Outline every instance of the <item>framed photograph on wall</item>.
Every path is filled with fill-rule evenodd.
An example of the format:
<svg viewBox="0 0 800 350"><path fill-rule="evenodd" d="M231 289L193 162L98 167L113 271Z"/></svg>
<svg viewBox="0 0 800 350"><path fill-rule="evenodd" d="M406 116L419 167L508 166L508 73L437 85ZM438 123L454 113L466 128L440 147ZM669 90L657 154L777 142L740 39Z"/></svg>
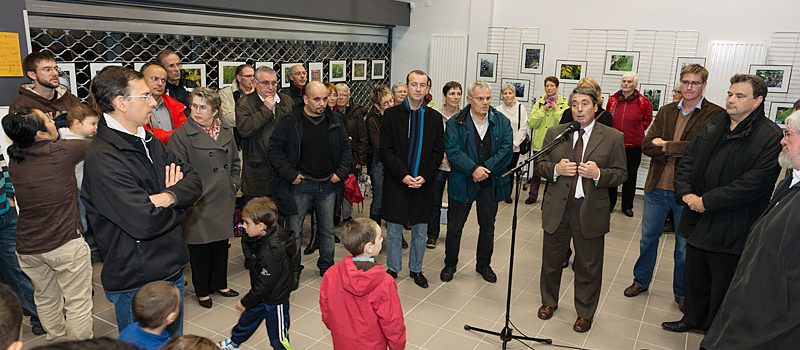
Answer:
<svg viewBox="0 0 800 350"><path fill-rule="evenodd" d="M292 67L296 65L301 65L304 63L285 63L281 64L281 69L280 73L281 85L282 88L288 87L292 84L289 78L291 71L291 67Z"/></svg>
<svg viewBox="0 0 800 350"><path fill-rule="evenodd" d="M263 61L261 62L255 62L255 69L257 69L260 67L265 66L274 69L274 63L270 61Z"/></svg>
<svg viewBox="0 0 800 350"><path fill-rule="evenodd" d="M77 96L77 90L76 71L74 63L56 63L59 70L59 80L60 84L65 85L69 90L72 94Z"/></svg>
<svg viewBox="0 0 800 350"><path fill-rule="evenodd" d="M768 89L768 92L773 93L786 93L788 92L792 69L792 65L750 65L749 74L757 75L764 79Z"/></svg>
<svg viewBox="0 0 800 350"><path fill-rule="evenodd" d="M543 57L545 48L545 44L526 43L522 43L520 63L521 64L520 73L535 74L542 74L543 70Z"/></svg>
<svg viewBox="0 0 800 350"><path fill-rule="evenodd" d="M354 81L359 80L366 80L367 72L367 60L352 60L352 75L351 79Z"/></svg>
<svg viewBox="0 0 800 350"><path fill-rule="evenodd" d="M793 111L793 103L789 102L771 102L769 107L769 111L768 118L772 120L779 126L782 128L786 128L785 120Z"/></svg>
<svg viewBox="0 0 800 350"><path fill-rule="evenodd" d="M654 116L660 108L664 103L666 92L667 87L663 84L647 84L641 83L639 89L639 90L645 98L646 98L651 102L653 110L652 112Z"/></svg>
<svg viewBox="0 0 800 350"><path fill-rule="evenodd" d="M346 81L346 60L338 60L336 61L329 61L329 82L342 82Z"/></svg>
<svg viewBox="0 0 800 350"><path fill-rule="evenodd" d="M477 80L481 80L494 83L497 79L498 54L494 53L477 53Z"/></svg>
<svg viewBox="0 0 800 350"><path fill-rule="evenodd" d="M530 98L530 80L520 79L509 79L503 78L501 81L501 90L506 84L510 84L515 87L515 96L517 101L522 102L528 102Z"/></svg>
<svg viewBox="0 0 800 350"><path fill-rule="evenodd" d="M601 97L600 105L605 109L608 101L610 97L610 94L608 93L603 93L602 92Z"/></svg>
<svg viewBox="0 0 800 350"><path fill-rule="evenodd" d="M194 81L196 86L201 87L206 87L206 68L205 64L181 64L181 78L184 79Z"/></svg>
<svg viewBox="0 0 800 350"><path fill-rule="evenodd" d="M235 79L235 72L237 67L242 64L244 64L247 62L243 62L235 61L237 62L229 61L218 61L218 89L231 85Z"/></svg>
<svg viewBox="0 0 800 350"><path fill-rule="evenodd" d="M372 60L371 63L371 79L384 79L385 77L385 60Z"/></svg>
<svg viewBox="0 0 800 350"><path fill-rule="evenodd" d="M138 72L140 72L142 67L147 63L145 62L133 62L133 69Z"/></svg>
<svg viewBox="0 0 800 350"><path fill-rule="evenodd" d="M322 81L323 75L323 63L321 62L311 62L308 66L308 81Z"/></svg>
<svg viewBox="0 0 800 350"><path fill-rule="evenodd" d="M556 60L556 70L555 77L556 75L561 83L574 83L576 84L585 76L587 67L587 61L563 60Z"/></svg>
<svg viewBox="0 0 800 350"><path fill-rule="evenodd" d="M609 75L623 75L627 73L636 73L638 70L638 66L640 53L637 51L627 51L607 50L606 53L605 67L604 74Z"/></svg>
<svg viewBox="0 0 800 350"><path fill-rule="evenodd" d="M92 79L104 68L110 66L118 66L122 67L124 63L120 62L94 62L90 63L90 78Z"/></svg>
<svg viewBox="0 0 800 350"><path fill-rule="evenodd" d="M702 57L678 57L677 60L675 78L676 86L679 85L681 72L685 66L692 64L697 64L705 67L706 58Z"/></svg>

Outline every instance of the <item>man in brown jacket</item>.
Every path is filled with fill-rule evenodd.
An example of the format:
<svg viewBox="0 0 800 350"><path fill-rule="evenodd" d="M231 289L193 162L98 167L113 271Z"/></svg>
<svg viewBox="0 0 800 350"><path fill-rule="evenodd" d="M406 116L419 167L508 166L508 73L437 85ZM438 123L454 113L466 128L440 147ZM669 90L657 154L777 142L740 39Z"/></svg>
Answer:
<svg viewBox="0 0 800 350"><path fill-rule="evenodd" d="M652 126L645 137L642 147L643 153L651 157L650 166L645 186L642 231L640 242L640 255L634 267L634 282L624 290L625 297L633 297L648 290L652 278L658 252L658 244L666 218L671 211L675 219L674 226L677 232L680 222L682 206L675 198L674 183L676 165L685 149L705 123L707 118L723 111L721 107L703 98L703 92L707 82L708 71L700 65L692 64L684 67L681 72L680 89L683 98L678 102L669 104L660 109ZM686 239L676 232L675 239L673 283L673 290L675 301L679 309L683 311Z"/></svg>
<svg viewBox="0 0 800 350"><path fill-rule="evenodd" d="M54 56L48 52L35 52L27 55L23 62L23 70L32 83L20 85L19 96L10 104L10 111L14 112L24 107L41 110L48 117L56 122L56 128L67 127L66 113L71 107L82 103L79 99L69 91L68 87L61 84L59 80L60 73Z"/></svg>
<svg viewBox="0 0 800 350"><path fill-rule="evenodd" d="M569 100L573 119L581 125L579 130L565 135L566 140L554 148L535 164L534 174L548 180L542 208L543 243L540 285L542 304L537 313L538 318L545 320L550 319L558 306L562 267L571 239L575 248L575 260L573 266L575 272L574 305L578 316L573 326L574 331L582 333L589 330L599 302L602 279L604 248L604 235L609 231L610 215L609 188L619 186L627 178L626 159L622 132L594 121L599 106L597 93L593 88L581 87L573 90ZM544 139L544 144L548 144L562 134L567 129L568 123L549 128Z"/></svg>

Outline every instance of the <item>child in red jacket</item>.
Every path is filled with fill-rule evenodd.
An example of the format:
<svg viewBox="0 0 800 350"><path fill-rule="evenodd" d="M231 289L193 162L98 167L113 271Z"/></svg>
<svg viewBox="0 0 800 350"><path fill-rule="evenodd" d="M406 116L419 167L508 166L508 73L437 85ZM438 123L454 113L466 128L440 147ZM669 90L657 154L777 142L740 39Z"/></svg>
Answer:
<svg viewBox="0 0 800 350"><path fill-rule="evenodd" d="M332 334L334 349L401 349L405 349L406 335L402 308L394 279L386 273L384 268L372 258L380 253L383 240L380 226L370 219L359 218L345 223L341 239L345 248L352 254L333 266L325 273L320 286L320 307L323 321Z"/></svg>

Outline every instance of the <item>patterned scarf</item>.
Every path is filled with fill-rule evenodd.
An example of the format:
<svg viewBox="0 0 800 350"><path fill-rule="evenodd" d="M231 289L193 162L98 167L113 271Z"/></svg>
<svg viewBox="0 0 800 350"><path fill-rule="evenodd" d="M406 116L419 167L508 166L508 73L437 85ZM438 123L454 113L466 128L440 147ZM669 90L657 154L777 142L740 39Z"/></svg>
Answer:
<svg viewBox="0 0 800 350"><path fill-rule="evenodd" d="M424 122L424 116L425 108L423 103L417 111L411 109L407 99L403 102L406 109L409 110L408 140L407 161L407 167L411 173L411 177L417 177L419 173L419 169L422 150L422 142L424 134L423 130Z"/></svg>
<svg viewBox="0 0 800 350"><path fill-rule="evenodd" d="M556 92L553 96L549 96L545 95L545 103L557 102L558 98L558 93Z"/></svg>
<svg viewBox="0 0 800 350"><path fill-rule="evenodd" d="M215 116L214 119L209 127L205 127L199 124L200 123L197 124L203 131L209 135L212 139L217 140L218 136L220 132L220 118L217 116Z"/></svg>

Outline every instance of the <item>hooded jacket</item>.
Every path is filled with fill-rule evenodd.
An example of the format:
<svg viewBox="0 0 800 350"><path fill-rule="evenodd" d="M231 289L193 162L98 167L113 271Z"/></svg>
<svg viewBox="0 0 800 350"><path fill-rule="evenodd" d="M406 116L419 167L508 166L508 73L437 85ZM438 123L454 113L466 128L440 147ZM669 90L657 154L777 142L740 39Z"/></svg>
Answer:
<svg viewBox="0 0 800 350"><path fill-rule="evenodd" d="M10 105L10 112L14 112L24 107L33 108L40 110L46 115L56 122L56 127L67 127L66 116L66 112L72 107L81 103L80 99L71 93L65 85L59 85L55 90L55 100L49 100L39 95L33 90L34 84L22 84L19 89L19 95Z"/></svg>
<svg viewBox="0 0 800 350"><path fill-rule="evenodd" d="M256 237L245 237L242 243L250 247L251 256L247 257L252 261L249 271L251 290L240 300L245 308L252 308L262 303L273 304L288 303L291 290L292 274L296 245L294 237L287 231L277 225L273 225L264 236Z"/></svg>
<svg viewBox="0 0 800 350"><path fill-rule="evenodd" d="M386 273L384 268L378 264L366 271L358 269L353 262L351 255L347 257L327 270L320 285L320 309L323 322L331 332L334 349L386 350L404 349L406 342L406 331L404 323L403 312L395 281Z"/></svg>

